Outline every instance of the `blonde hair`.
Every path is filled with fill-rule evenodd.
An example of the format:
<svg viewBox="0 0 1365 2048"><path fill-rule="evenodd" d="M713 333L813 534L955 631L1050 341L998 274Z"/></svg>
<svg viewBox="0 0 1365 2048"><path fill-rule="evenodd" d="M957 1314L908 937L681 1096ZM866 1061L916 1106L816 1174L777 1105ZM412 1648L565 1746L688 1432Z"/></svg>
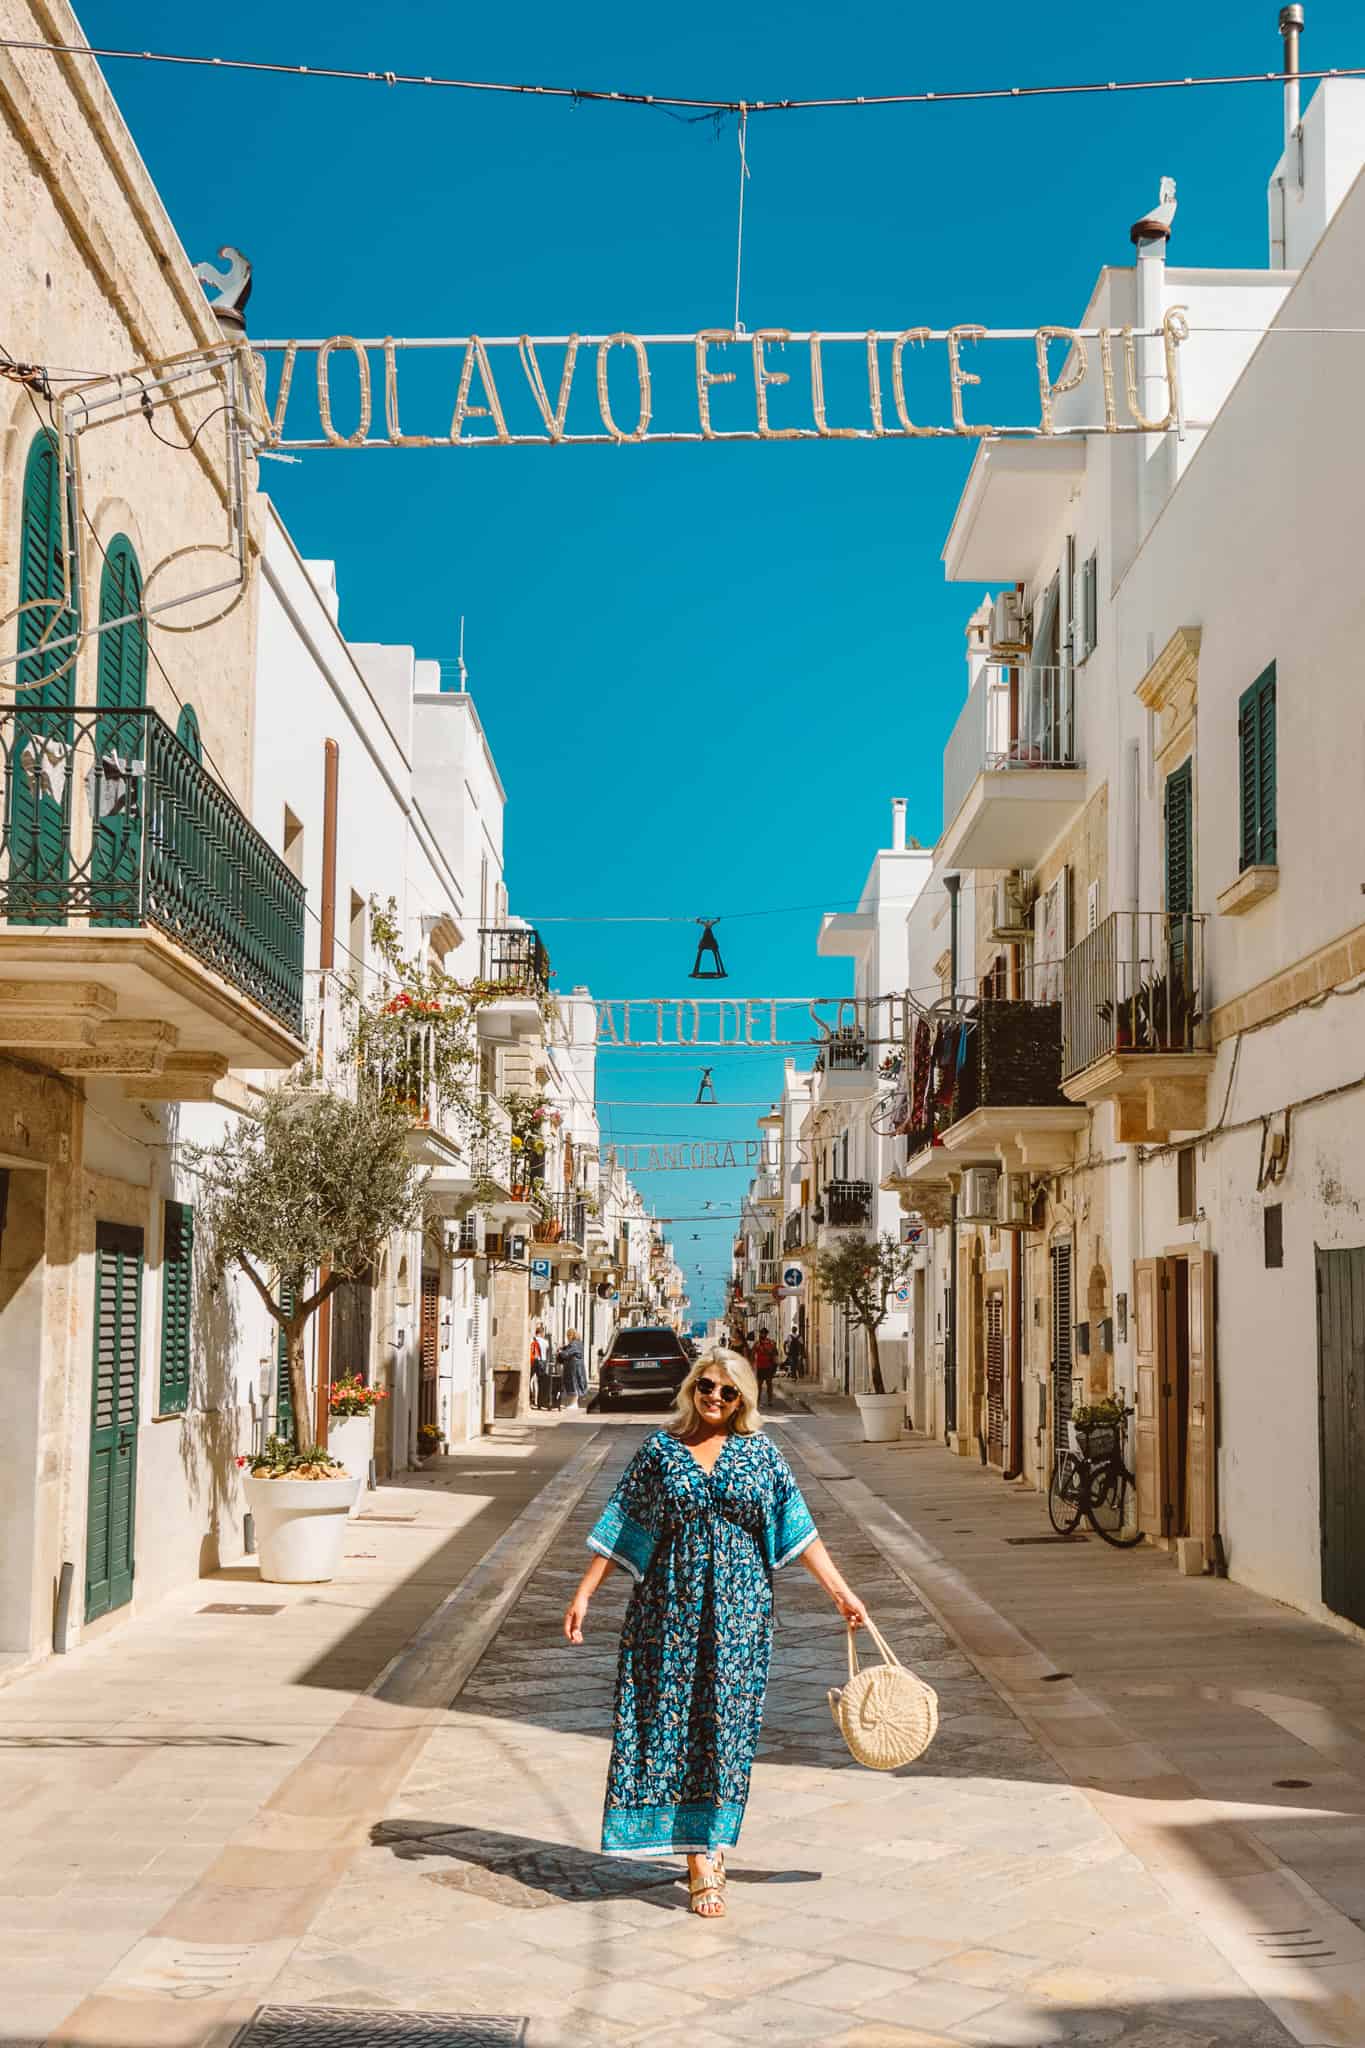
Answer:
<svg viewBox="0 0 1365 2048"><path fill-rule="evenodd" d="M744 1435L759 1433L762 1427L759 1411L757 1379L749 1362L740 1353L717 1347L698 1359L678 1389L673 1410L665 1426L670 1434L684 1437L697 1425L698 1419L695 1397L695 1386L700 1377L712 1370L722 1375L738 1388L741 1398L732 1426L733 1433Z"/></svg>

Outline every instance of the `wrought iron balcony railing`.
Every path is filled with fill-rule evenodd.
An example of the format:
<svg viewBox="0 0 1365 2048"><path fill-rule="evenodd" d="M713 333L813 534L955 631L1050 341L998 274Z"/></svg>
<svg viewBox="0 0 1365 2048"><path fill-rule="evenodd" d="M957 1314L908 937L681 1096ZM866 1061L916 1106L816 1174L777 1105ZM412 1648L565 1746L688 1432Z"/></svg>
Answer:
<svg viewBox="0 0 1365 2048"><path fill-rule="evenodd" d="M1029 665L1017 670L989 667L979 672L945 749L943 760L943 813L945 827L953 821L977 778L985 772L1076 767L1073 670Z"/></svg>
<svg viewBox="0 0 1365 2048"><path fill-rule="evenodd" d="M585 1241L587 1217L586 1201L582 1195L569 1191L542 1195L539 1199L540 1214L533 1226L533 1237L537 1243L547 1244L564 1243L582 1247Z"/></svg>
<svg viewBox="0 0 1365 2048"><path fill-rule="evenodd" d="M550 974L549 955L536 929L524 926L501 926L482 929L482 978L512 993L528 993L539 997L547 993Z"/></svg>
<svg viewBox="0 0 1365 2048"><path fill-rule="evenodd" d="M1206 1050L1210 1042L1209 1011L1204 982L1204 919L1200 915L1159 912L1121 911L1111 914L1069 952L1061 966L1062 1032L1062 1076L1067 1079L1112 1054L1178 1054Z"/></svg>
<svg viewBox="0 0 1365 2048"><path fill-rule="evenodd" d="M869 1182L835 1180L826 1184L821 1199L825 1220L829 1225L843 1227L866 1225L871 1220L873 1189Z"/></svg>
<svg viewBox="0 0 1365 2048"><path fill-rule="evenodd" d="M863 1072L868 1068L869 1048L863 1031L851 1027L841 1027L825 1040L814 1062L816 1070L832 1073Z"/></svg>
<svg viewBox="0 0 1365 2048"><path fill-rule="evenodd" d="M14 925L104 930L155 927L299 1037L303 1027L304 886L158 714L144 707L117 710L25 705L0 709L0 763L4 770L0 916Z"/></svg>

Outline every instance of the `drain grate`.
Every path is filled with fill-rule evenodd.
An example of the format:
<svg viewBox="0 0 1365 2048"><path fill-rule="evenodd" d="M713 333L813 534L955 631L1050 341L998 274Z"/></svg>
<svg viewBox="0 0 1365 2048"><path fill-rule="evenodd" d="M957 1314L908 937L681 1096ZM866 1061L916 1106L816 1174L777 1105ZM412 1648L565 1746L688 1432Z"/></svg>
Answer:
<svg viewBox="0 0 1365 2048"><path fill-rule="evenodd" d="M1082 1532L1076 1531L1066 1535L1057 1533L1003 1538L1003 1542L1012 1547L1022 1547L1044 1545L1067 1544L1087 1541L1086 1536Z"/></svg>
<svg viewBox="0 0 1365 2048"><path fill-rule="evenodd" d="M381 2048L526 2048L529 2024L526 2018L341 2008L322 2006L270 2006L262 2007L235 2040L232 2048L367 2048L367 2043L381 2044Z"/></svg>
<svg viewBox="0 0 1365 2048"><path fill-rule="evenodd" d="M220 1602L208 1604L197 1611L202 1614L241 1615L257 1614L262 1615L275 1615L285 1610L282 1604L246 1603L234 1603Z"/></svg>
<svg viewBox="0 0 1365 2048"><path fill-rule="evenodd" d="M1254 1937L1268 1960L1290 1960L1310 1964L1325 1964L1336 1960L1336 1953L1316 1931L1310 1927L1285 1930L1260 1931Z"/></svg>

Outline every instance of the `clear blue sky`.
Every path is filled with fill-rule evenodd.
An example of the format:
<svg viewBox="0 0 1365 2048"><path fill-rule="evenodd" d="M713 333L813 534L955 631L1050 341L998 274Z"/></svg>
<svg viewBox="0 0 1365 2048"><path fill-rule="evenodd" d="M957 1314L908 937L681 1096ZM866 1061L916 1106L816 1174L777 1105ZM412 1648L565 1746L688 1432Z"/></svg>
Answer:
<svg viewBox="0 0 1365 2048"><path fill-rule="evenodd" d="M909 831L930 843L940 826L940 755L962 697L962 624L980 592L945 586L938 554L971 452L963 443L844 444L317 454L264 475L304 553L337 559L346 633L452 656L463 611L472 684L508 790L508 877L513 909L534 918L836 907L856 896L897 794L909 798ZM676 331L731 324L738 150L733 123L686 125L655 111L111 65L108 77L193 259L234 241L256 264L249 324L257 334ZM750 122L743 317L748 328L1060 323L1078 318L1099 265L1132 260L1126 231L1170 172L1180 185L1173 263L1265 264L1265 181L1280 147L1280 91L1260 87L1085 100L764 116ZM85 0L79 11L90 40L324 63L726 97L770 97L1276 68L1279 49L1273 0L1193 0L1181 16L1129 4L1051 11L994 0L973 7L649 6L458 8L425 0L238 2L210 16L161 0ZM684 992L695 934L680 925L546 924L560 985L622 995ZM730 992L843 989L843 966L815 960L816 908L722 924ZM1365 27L1352 0L1310 0L1304 64L1365 62ZM676 1100L696 1093L697 1063L603 1060L601 1096ZM641 1108L602 1114L621 1133L729 1136L752 1129L750 1108L672 1114ZM732 1225L678 1223L694 1298L715 1310ZM733 1210L744 1176L695 1173L645 1183L661 1213L691 1217L705 1199ZM721 1098L771 1097L781 1077L775 1060L716 1060Z"/></svg>

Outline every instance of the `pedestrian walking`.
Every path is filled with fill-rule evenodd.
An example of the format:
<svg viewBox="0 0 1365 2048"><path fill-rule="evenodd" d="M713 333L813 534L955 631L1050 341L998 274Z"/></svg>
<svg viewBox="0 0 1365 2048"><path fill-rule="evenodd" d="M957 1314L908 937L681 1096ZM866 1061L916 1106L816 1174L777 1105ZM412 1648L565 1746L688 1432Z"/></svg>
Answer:
<svg viewBox="0 0 1365 2048"><path fill-rule="evenodd" d="M788 1339L784 1361L785 1368L789 1376L794 1379L802 1377L805 1370L805 1352L802 1340L798 1332L793 1329Z"/></svg>
<svg viewBox="0 0 1365 2048"><path fill-rule="evenodd" d="M786 1461L761 1428L755 1373L738 1353L716 1349L701 1357L682 1382L673 1416L636 1453L587 1540L595 1554L565 1613L563 1628L570 1643L582 1643L590 1601L615 1564L636 1581L623 1626L602 1835L604 1852L634 1855L683 1854L687 1857L691 1911L715 1919L726 1912L724 1851L740 1838L772 1653L773 1572L799 1558L852 1628L863 1626L866 1611L830 1559Z"/></svg>
<svg viewBox="0 0 1365 2048"><path fill-rule="evenodd" d="M760 1334L757 1340L752 1361L757 1382L760 1406L772 1407L774 1386L778 1362L777 1348L771 1333L765 1329Z"/></svg>
<svg viewBox="0 0 1365 2048"><path fill-rule="evenodd" d="M557 1361L565 1404L568 1409L575 1410L579 1407L581 1398L587 1394L587 1373L582 1344L577 1331L571 1328L567 1331L565 1343L558 1350Z"/></svg>
<svg viewBox="0 0 1365 2048"><path fill-rule="evenodd" d="M531 1405L540 1410L549 1406L548 1343L541 1324L537 1322L532 1327L529 1350L531 1381Z"/></svg>

